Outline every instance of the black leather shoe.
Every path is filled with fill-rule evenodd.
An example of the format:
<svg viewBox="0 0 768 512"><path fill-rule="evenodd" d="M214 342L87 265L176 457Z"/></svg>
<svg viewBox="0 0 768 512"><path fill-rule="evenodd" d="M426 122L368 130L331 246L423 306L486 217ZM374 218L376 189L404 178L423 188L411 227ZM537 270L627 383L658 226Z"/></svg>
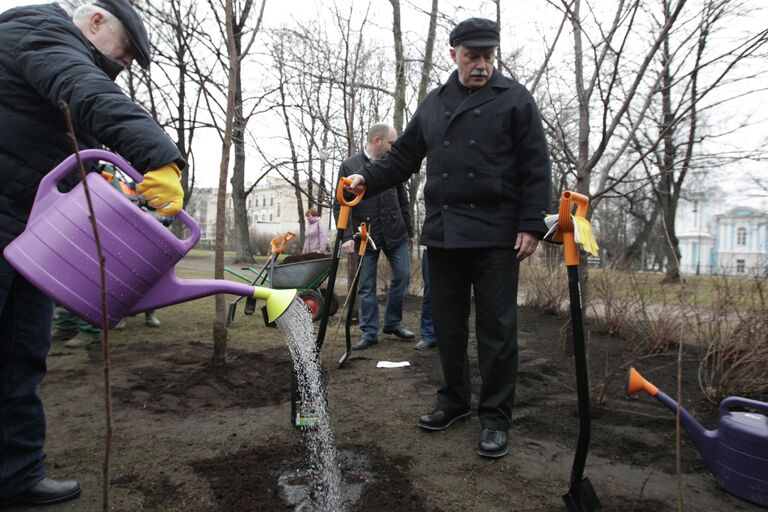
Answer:
<svg viewBox="0 0 768 512"><path fill-rule="evenodd" d="M357 343L351 346L352 350L363 350L369 348L369 347L378 343L378 339L364 338Z"/></svg>
<svg viewBox="0 0 768 512"><path fill-rule="evenodd" d="M402 326L398 326L397 328L390 330L383 330L383 334L390 334L395 336L402 340L410 340L415 338L415 334Z"/></svg>
<svg viewBox="0 0 768 512"><path fill-rule="evenodd" d="M437 341L429 341L422 339L414 346L415 351L416 350L428 350L436 347L437 345Z"/></svg>
<svg viewBox="0 0 768 512"><path fill-rule="evenodd" d="M417 425L423 429L433 431L442 431L447 429L453 423L458 420L469 416L470 414L469 410L461 411L448 411L438 408L431 412L423 415L418 420Z"/></svg>
<svg viewBox="0 0 768 512"><path fill-rule="evenodd" d="M507 455L509 451L508 446L508 433L504 430L483 429L481 435L477 451L478 454L484 457L491 458L499 458Z"/></svg>
<svg viewBox="0 0 768 512"><path fill-rule="evenodd" d="M80 495L81 489L79 482L72 480L56 480L46 477L33 486L22 492L7 499L5 503L23 503L45 505L58 503L74 499Z"/></svg>

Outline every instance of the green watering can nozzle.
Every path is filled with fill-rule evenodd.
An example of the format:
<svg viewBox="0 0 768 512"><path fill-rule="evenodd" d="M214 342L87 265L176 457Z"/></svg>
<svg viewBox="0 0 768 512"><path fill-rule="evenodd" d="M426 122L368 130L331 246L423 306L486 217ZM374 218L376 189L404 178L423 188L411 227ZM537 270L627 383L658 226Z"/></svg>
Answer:
<svg viewBox="0 0 768 512"><path fill-rule="evenodd" d="M256 286L252 297L266 300L266 305L267 315L269 322L273 322L279 318L292 304L297 294L297 289L274 289Z"/></svg>

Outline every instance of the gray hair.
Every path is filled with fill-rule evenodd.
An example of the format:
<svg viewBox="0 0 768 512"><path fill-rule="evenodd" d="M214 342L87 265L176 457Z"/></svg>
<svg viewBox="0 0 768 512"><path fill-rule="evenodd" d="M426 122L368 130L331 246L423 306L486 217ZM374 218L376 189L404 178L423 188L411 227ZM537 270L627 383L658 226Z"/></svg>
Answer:
<svg viewBox="0 0 768 512"><path fill-rule="evenodd" d="M72 19L76 24L85 22L95 13L100 13L105 19L108 26L113 30L122 25L120 20L110 12L103 8L94 4L84 4L79 7L73 12Z"/></svg>

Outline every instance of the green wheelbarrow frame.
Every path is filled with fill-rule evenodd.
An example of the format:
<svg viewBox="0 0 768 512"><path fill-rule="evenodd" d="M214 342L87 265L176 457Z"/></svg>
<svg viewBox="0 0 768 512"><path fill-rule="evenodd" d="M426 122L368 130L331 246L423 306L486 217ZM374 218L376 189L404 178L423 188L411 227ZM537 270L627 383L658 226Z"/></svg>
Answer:
<svg viewBox="0 0 768 512"><path fill-rule="evenodd" d="M225 267L225 271L247 282L276 289L298 289L298 295L309 309L314 322L320 318L325 297L324 290L320 288L328 277L333 259L329 257L276 265L275 258L271 258L261 270L250 267L241 267L241 270L246 270L255 274L256 278L251 278L235 270ZM255 311L255 299L246 299L245 314L250 315ZM231 324L234 319L236 304L240 299L236 299L230 306L227 325ZM338 298L332 296L331 315L335 314L338 309Z"/></svg>

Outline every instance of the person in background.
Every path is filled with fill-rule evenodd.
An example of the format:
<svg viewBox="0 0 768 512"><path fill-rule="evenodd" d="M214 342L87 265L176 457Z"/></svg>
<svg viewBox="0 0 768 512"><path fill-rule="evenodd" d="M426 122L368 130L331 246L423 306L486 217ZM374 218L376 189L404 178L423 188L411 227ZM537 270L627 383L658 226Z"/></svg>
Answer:
<svg viewBox="0 0 768 512"><path fill-rule="evenodd" d="M309 208L305 213L306 222L305 239L302 253L326 253L328 244L328 234L327 227L323 224L322 219L315 208Z"/></svg>
<svg viewBox="0 0 768 512"><path fill-rule="evenodd" d="M387 296L384 318L383 333L393 335L402 340L412 340L415 334L401 325L404 301L410 277L410 251L412 236L408 198L404 185L398 184L371 198L365 198L351 210L351 218L343 235L343 252L357 254L356 247L359 242L353 240L354 231L362 222L366 222L369 235L376 245L368 244L359 277L359 325L362 333L360 341L352 346L352 350L362 350L378 343L379 317L377 294L377 272L379 256L382 252L386 255L392 270L392 277ZM366 146L361 152L348 158L342 162L337 179L353 174L364 165L381 157L391 146L397 138L397 133L389 124L377 123L368 129ZM338 202L334 202L334 215L338 219L340 208Z"/></svg>
<svg viewBox="0 0 768 512"><path fill-rule="evenodd" d="M431 297L428 269L429 268L428 261L427 249L425 248L422 253L422 260L423 295L420 322L420 334L421 338L414 348L417 350L427 350L437 347L437 342L432 315Z"/></svg>
<svg viewBox="0 0 768 512"><path fill-rule="evenodd" d="M113 80L136 61L146 69L150 62L150 44L144 24L127 0L101 0L78 7L71 16L56 3L13 8L0 14L0 251L25 229L40 179L73 152L59 101L67 102L80 149L106 147L120 154L145 176L137 190L160 215L173 216L180 211L184 194L178 178L185 162L176 144L142 108L134 103ZM46 358L50 349L53 301L20 275L0 255L0 505L15 503L46 505L77 498L81 490L79 481L51 479L44 470L45 414L36 388L46 373ZM64 192L80 180L75 172L59 183Z"/></svg>
<svg viewBox="0 0 768 512"><path fill-rule="evenodd" d="M427 158L425 193L426 214L420 243L427 246L433 317L444 378L434 410L419 417L417 425L425 431L442 431L471 412L471 386L468 353L470 302L474 296L477 348L481 381L478 414L482 427L476 453L484 457L497 458L508 454L508 438L516 384L518 361L517 330L517 296L519 263L533 253L546 230L544 218L551 203L551 171L548 148L538 108L531 94L521 85L494 68L500 28L492 19L470 18L459 23L450 33L450 57L457 67L445 83L428 93L394 146L381 158L368 163L352 178L347 188L357 194L367 187L367 198L407 180Z"/></svg>

